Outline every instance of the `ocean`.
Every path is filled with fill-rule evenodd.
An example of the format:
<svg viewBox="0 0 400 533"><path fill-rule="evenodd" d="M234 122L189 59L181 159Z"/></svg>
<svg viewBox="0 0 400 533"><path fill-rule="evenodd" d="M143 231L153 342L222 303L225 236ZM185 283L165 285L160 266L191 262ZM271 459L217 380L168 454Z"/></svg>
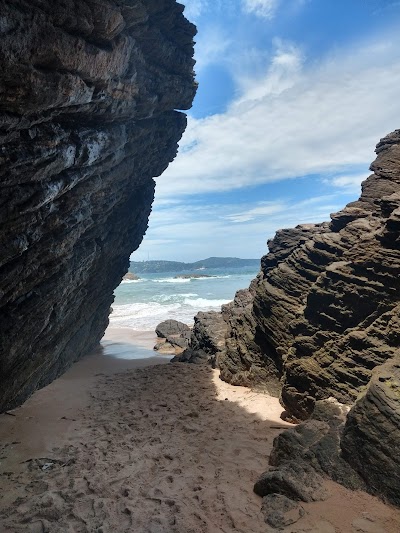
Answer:
<svg viewBox="0 0 400 533"><path fill-rule="evenodd" d="M175 319L192 326L194 316L200 311L220 310L221 305L232 301L237 290L248 287L251 280L257 275L258 269L251 267L217 269L210 268L190 273L192 274L204 274L211 277L183 279L174 277L185 273L168 272L153 274L148 273L140 275L141 279L137 280L123 280L119 287L115 290L115 300L112 306L113 310L110 316L110 327L127 327L136 331L154 331L157 324L166 319Z"/></svg>

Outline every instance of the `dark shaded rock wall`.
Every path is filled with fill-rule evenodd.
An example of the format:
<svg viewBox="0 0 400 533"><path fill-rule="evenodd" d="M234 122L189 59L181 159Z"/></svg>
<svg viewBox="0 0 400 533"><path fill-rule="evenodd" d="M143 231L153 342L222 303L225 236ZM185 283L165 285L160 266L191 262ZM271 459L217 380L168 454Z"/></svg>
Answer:
<svg viewBox="0 0 400 533"><path fill-rule="evenodd" d="M373 369L399 353L400 339L400 282L400 129L380 141L376 150L378 159L370 166L373 173L362 185L362 194L358 201L350 203L341 211L333 215L330 223L300 226L290 230L278 231L274 239L268 243L270 251L261 261L261 271L257 279L252 283L253 303L240 314L240 301L236 305L236 313L227 318L229 323L226 358L221 364L223 378L233 383L251 384L281 377L282 385L281 399L286 409L297 418L307 418L313 410L315 401L333 396L342 403L352 404L368 383Z"/></svg>
<svg viewBox="0 0 400 533"><path fill-rule="evenodd" d="M342 455L350 463L366 482L370 492L380 495L395 505L400 506L400 357L397 358L376 369L366 391L350 411L347 418L341 443Z"/></svg>
<svg viewBox="0 0 400 533"><path fill-rule="evenodd" d="M189 109L195 93L193 74L193 38L196 28L182 16L183 7L172 0L89 0L54 2L47 0L2 0L0 4L0 323L0 411L18 405L34 390L50 382L73 362L97 345L106 327L114 289L128 269L130 253L138 247L146 230L154 192L154 177L161 174L176 154L177 144L186 125L186 116L174 109Z"/></svg>

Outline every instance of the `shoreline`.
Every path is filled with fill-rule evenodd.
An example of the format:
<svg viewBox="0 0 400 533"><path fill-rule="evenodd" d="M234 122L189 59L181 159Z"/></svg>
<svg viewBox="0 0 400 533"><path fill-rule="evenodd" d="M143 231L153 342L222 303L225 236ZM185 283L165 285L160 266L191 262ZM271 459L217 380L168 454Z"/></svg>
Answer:
<svg viewBox="0 0 400 533"><path fill-rule="evenodd" d="M106 330L101 342L101 347L104 356L112 357L114 359L137 360L149 358L156 356L156 353L153 349L158 340L155 331L137 331L127 327L121 327L109 326Z"/></svg>
<svg viewBox="0 0 400 533"><path fill-rule="evenodd" d="M34 395L10 415L0 415L0 469L2 488L0 495L0 530L5 533L14 533L18 531L60 533L67 531L117 533L208 533L225 532L260 533L276 531L265 524L260 510L262 500L253 493L253 483L266 468L274 437L289 424L280 419L282 409L277 398L243 387L235 387L220 380L218 371L205 366L180 363L168 364L170 356L156 356L151 348L155 334L110 328L105 338L110 344L78 361L62 376ZM387 533L400 531L400 511L364 493L352 492L332 482L326 482L332 497L323 502L304 504L305 516L284 532L333 533L337 531ZM127 349L131 350L132 360L125 359ZM115 355L120 347L122 358Z"/></svg>

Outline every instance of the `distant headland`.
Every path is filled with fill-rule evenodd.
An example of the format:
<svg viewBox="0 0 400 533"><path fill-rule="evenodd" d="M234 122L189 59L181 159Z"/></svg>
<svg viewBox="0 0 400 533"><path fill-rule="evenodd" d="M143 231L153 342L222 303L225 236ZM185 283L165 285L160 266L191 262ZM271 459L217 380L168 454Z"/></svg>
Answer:
<svg viewBox="0 0 400 533"><path fill-rule="evenodd" d="M173 261L159 260L144 261L140 262L132 261L130 263L130 271L137 273L150 273L173 272L177 272L203 270L213 268L237 268L249 266L258 268L260 264L260 259L245 259L230 257L211 257L206 259L201 260L191 263Z"/></svg>

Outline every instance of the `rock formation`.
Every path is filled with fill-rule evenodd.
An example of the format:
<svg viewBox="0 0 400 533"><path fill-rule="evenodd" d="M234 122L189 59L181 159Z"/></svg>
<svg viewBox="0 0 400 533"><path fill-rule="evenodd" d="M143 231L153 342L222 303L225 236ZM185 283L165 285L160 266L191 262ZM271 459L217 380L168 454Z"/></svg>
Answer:
<svg viewBox="0 0 400 533"><path fill-rule="evenodd" d="M172 362L181 362L198 364L209 363L214 367L219 365L219 359L225 352L225 338L227 330L227 323L219 312L212 311L204 312L200 311L194 318L194 325L189 339L188 346L185 351L172 359Z"/></svg>
<svg viewBox="0 0 400 533"><path fill-rule="evenodd" d="M366 482L370 492L383 496L393 504L400 506L400 362L400 357L376 369L367 389L363 395L356 403L348 415L341 443L342 455L354 468Z"/></svg>
<svg viewBox="0 0 400 533"><path fill-rule="evenodd" d="M400 301L400 129L380 140L376 148L377 158L371 166L373 173L362 185L361 197L333 215L329 223L302 225L292 229L279 231L269 243L269 253L261 259L261 271L248 290L238 292L233 302L223 308L220 316L227 324L225 344L218 359L222 379L234 384L265 387L278 392L288 415L297 420L313 418L294 429L285 432L276 439L270 461L271 468L256 482L255 491L264 497L277 493L293 500L309 501L321 497L322 478L327 476L351 488L364 488L400 506L400 479ZM340 417L327 407L331 401L353 407L346 418ZM294 504L275 497L274 510L279 505L298 511ZM202 342L197 342L197 350L204 349Z"/></svg>
<svg viewBox="0 0 400 533"><path fill-rule="evenodd" d="M160 339L154 347L154 350L167 354L181 354L188 346L191 334L191 328L186 324L172 319L168 319L158 324L155 331L158 339Z"/></svg>
<svg viewBox="0 0 400 533"><path fill-rule="evenodd" d="M222 314L228 324L226 343L226 355L220 359L221 374L223 379L232 383L250 385L281 380L283 405L295 418L304 419L312 413L316 400L332 397L345 404L352 404L371 379L372 369L399 354L400 338L400 287L399 283L400 261L400 129L380 141L377 147L377 160L370 166L373 173L362 185L362 194L358 201L350 203L341 211L331 216L331 222L313 225L302 225L290 230L280 230L268 244L270 252L261 259L261 272L251 285L244 301L242 290L237 294L233 303L225 307Z"/></svg>
<svg viewBox="0 0 400 533"><path fill-rule="evenodd" d="M89 0L54 2L47 0L0 0L0 166L1 182L0 219L0 360L1 376L0 411L17 405L36 389L50 382L73 362L97 345L106 327L114 290L128 269L130 253L138 247L146 229L154 191L153 177L160 175L175 156L178 142L186 124L186 116L174 109L189 109L196 89L193 77L193 38L196 28L182 16L183 7L174 0L140 1Z"/></svg>

